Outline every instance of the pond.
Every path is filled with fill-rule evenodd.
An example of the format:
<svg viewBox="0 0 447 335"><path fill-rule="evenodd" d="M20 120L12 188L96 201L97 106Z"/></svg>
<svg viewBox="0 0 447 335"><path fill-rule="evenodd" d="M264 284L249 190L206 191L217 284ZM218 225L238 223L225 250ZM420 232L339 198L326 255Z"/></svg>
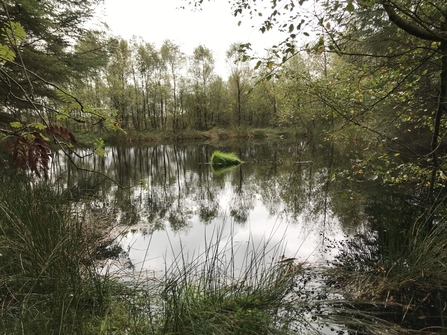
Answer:
<svg viewBox="0 0 447 335"><path fill-rule="evenodd" d="M57 185L74 199L89 199L82 204L83 213L89 213L97 224L112 227L121 233L117 240L126 253L126 267L138 273L145 272L157 277L181 255L187 259L194 259L211 245L220 244L224 250L230 251L238 269L249 252L268 252L265 257L273 263L285 258L294 258L296 262L320 265L332 260L338 252L336 246L348 236L362 232L367 224L367 217L363 208L365 195L357 195L351 183L335 179L336 172L348 168L351 163L346 154L336 153L333 145L323 144L303 139L294 141L278 140L274 141L235 143L217 146L212 144L162 145L141 147L108 147L104 157L89 155L84 151L70 157L60 155L54 162L52 175ZM209 162L213 150L235 153L245 162L230 171L215 174ZM92 174L86 170L94 170L100 173Z"/></svg>
<svg viewBox="0 0 447 335"><path fill-rule="evenodd" d="M124 280L136 281L149 279L161 282L167 273L184 272L199 274L209 261L219 262L212 275L237 278L256 261L267 267L288 262L307 270L302 279L311 295L328 297L324 290L327 285L318 274L321 269L340 266L355 272L361 270L383 277L385 265L377 246L378 236L389 236L388 241L393 240L386 248L406 248L405 234L398 233L415 217L410 203L400 188L384 187L379 179L365 177L361 172L353 176L352 169L359 163L352 158L358 155L355 146L344 147L323 141L312 141L305 138L291 141L279 139L260 141L230 142L218 145L214 143L164 144L131 147L125 146L107 147L105 157L94 156L86 150L81 150L70 156L59 154L53 162L51 176L54 186L75 205L74 211L100 230L106 232L109 239L105 241L99 271L104 274L113 274ZM235 153L244 163L227 171L215 172L209 162L214 150ZM330 329L341 330L331 324L327 327L323 326L322 333L332 333ZM393 312L392 318L404 320L401 314Z"/></svg>

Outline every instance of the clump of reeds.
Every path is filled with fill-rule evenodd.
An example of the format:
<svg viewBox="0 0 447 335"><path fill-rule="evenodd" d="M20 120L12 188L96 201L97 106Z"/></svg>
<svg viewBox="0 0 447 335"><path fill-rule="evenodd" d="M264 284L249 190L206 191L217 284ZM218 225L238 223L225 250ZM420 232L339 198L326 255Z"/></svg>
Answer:
<svg viewBox="0 0 447 335"><path fill-rule="evenodd" d="M242 162L237 156L236 154L232 153L226 153L219 151L214 151L211 157L211 164L214 166L232 166L241 164Z"/></svg>
<svg viewBox="0 0 447 335"><path fill-rule="evenodd" d="M375 238L363 236L358 241L351 241L338 266L330 270L328 277L332 283L336 283L345 299L333 304L334 316L352 328L362 329L365 334L378 334L380 329L387 333L403 334L414 332L421 334L431 334L435 331L442 333L447 332L447 310L444 299L447 294L447 255L445 251L447 247L446 220L442 217L433 228L421 219L412 226L408 225L405 229L396 223L388 227L385 234L380 234Z"/></svg>
<svg viewBox="0 0 447 335"><path fill-rule="evenodd" d="M46 183L28 182L13 176L3 176L0 197L0 334L84 334L86 324L105 312L108 301L107 281L97 275L94 266L94 260L91 254L93 239L83 233L82 222L73 217L72 207L50 189Z"/></svg>
<svg viewBox="0 0 447 335"><path fill-rule="evenodd" d="M249 245L244 253L242 262L235 261L235 249L219 237L216 242L208 245L203 253L191 260L182 255L166 269L159 304L160 332L166 334L288 334L299 329L307 328L307 333L311 333L312 328L304 316L304 312L310 309L304 290L305 272L301 264L279 261L280 248L266 245L257 246ZM277 259L272 262L271 257Z"/></svg>

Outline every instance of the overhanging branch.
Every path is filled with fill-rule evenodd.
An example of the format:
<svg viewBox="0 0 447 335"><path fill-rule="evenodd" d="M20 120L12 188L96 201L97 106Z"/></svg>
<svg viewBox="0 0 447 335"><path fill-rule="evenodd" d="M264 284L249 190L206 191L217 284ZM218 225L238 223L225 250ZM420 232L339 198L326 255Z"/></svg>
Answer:
<svg viewBox="0 0 447 335"><path fill-rule="evenodd" d="M388 16L390 21L403 30L409 34L422 39L430 41L439 42L447 42L447 31L444 31L436 29L431 30L420 27L417 23L413 23L406 20L397 14L390 2L386 0L382 0L381 4Z"/></svg>

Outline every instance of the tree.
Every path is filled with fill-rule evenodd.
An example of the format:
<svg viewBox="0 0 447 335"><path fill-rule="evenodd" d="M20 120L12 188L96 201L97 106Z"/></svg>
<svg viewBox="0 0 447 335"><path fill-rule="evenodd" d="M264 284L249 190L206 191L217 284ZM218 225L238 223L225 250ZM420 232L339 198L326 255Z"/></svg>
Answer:
<svg viewBox="0 0 447 335"><path fill-rule="evenodd" d="M78 118L68 111L75 109L80 110L82 115L93 116L102 119L107 115L88 108L67 91L73 81L82 77L98 64L92 61L97 55L100 59L103 55L88 54L92 56L88 62L83 62L87 51L74 48L76 42L87 37L88 31L83 24L92 17L99 0L81 0L43 1L33 0L12 2L3 0L0 3L0 114L0 132L10 137L9 141L15 162L21 169L29 169L37 175L46 174L51 153L46 136L51 136L60 146L69 146L76 142L74 134L69 130L56 124L53 120L70 118L76 122L82 123L87 121ZM68 108L62 109L62 104Z"/></svg>
<svg viewBox="0 0 447 335"><path fill-rule="evenodd" d="M239 44L232 44L226 54L228 64L230 69L230 75L228 80L231 97L233 104L233 109L235 116L236 125L240 127L242 124L243 118L248 121L248 125L252 126L252 115L250 115L248 107L248 93L250 88L250 84L249 80L252 74L248 63L243 62L239 51Z"/></svg>
<svg viewBox="0 0 447 335"><path fill-rule="evenodd" d="M194 114L194 122L198 129L204 130L208 129L210 122L209 116L210 111L209 106L210 101L208 91L209 87L214 75L214 59L211 50L202 45L200 45L194 49L191 59L191 65L189 70L192 76L193 85L193 89L195 97Z"/></svg>
<svg viewBox="0 0 447 335"><path fill-rule="evenodd" d="M438 157L438 153L442 136L441 131L443 117L447 107L447 4L443 1L434 1L425 3L421 6L416 6L406 1L382 1L380 4L388 16L389 20L405 32L424 41L428 41L434 43L433 47L433 60L440 62L438 101L438 105L433 118L434 122L431 146L433 162L433 170L431 184L433 187L440 164Z"/></svg>
<svg viewBox="0 0 447 335"><path fill-rule="evenodd" d="M160 56L154 45L149 43L141 43L138 47L136 58L139 74L140 74L142 83L143 107L145 129L149 129L148 120L150 121L150 125L154 128L158 128L156 100L158 83L156 78L158 69L160 65Z"/></svg>
<svg viewBox="0 0 447 335"><path fill-rule="evenodd" d="M120 40L117 44L107 68L107 79L109 95L109 98L114 109L118 110L120 122L124 128L127 128L129 124L132 111L131 105L133 92L130 82L132 74L132 70L133 66L132 61L132 53L128 42L124 40Z"/></svg>
<svg viewBox="0 0 447 335"><path fill-rule="evenodd" d="M170 85L172 93L172 97L168 111L171 117L172 121L172 129L174 133L180 128L179 121L180 108L179 99L179 79L180 75L179 71L185 63L186 59L184 55L180 50L179 46L168 40L165 40L163 44L160 51L162 60L166 65L166 67L169 72L169 77Z"/></svg>

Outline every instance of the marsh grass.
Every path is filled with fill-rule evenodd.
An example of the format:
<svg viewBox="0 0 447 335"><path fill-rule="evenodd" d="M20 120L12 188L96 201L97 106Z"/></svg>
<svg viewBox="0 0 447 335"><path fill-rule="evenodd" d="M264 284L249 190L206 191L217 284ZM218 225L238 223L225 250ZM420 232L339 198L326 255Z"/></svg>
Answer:
<svg viewBox="0 0 447 335"><path fill-rule="evenodd" d="M188 260L182 252L173 264L166 268L161 295L161 334L286 334L304 329L308 335L314 331L304 316L309 307L308 301L302 298L305 287L297 284L303 283L306 277L306 272L302 265L291 261L281 262L282 245L271 246L268 241L257 245L250 241L244 251L234 246L231 239L226 239L217 231L205 247L204 252ZM242 260L236 260L236 254L243 253Z"/></svg>
<svg viewBox="0 0 447 335"><path fill-rule="evenodd" d="M94 268L94 260L91 253L94 237L83 234L82 222L73 217L70 207L44 183L30 183L12 175L3 177L4 182L0 190L0 334L55 334L84 333L84 325L97 316L103 314L107 308L110 296L108 281L98 276Z"/></svg>
<svg viewBox="0 0 447 335"><path fill-rule="evenodd" d="M334 305L336 311L333 315L343 316L350 315L349 320L352 326L363 330L358 333L371 334L380 333L378 325L388 325L388 329L382 329L384 333L390 333L391 328L395 334L405 334L414 332L418 334L447 333L447 311L445 299L447 295L447 247L446 218L442 217L431 229L423 220L417 221L411 226L404 229L398 225L390 226L371 241L357 241L344 256L343 261L330 271L329 279L334 282L346 299Z"/></svg>

